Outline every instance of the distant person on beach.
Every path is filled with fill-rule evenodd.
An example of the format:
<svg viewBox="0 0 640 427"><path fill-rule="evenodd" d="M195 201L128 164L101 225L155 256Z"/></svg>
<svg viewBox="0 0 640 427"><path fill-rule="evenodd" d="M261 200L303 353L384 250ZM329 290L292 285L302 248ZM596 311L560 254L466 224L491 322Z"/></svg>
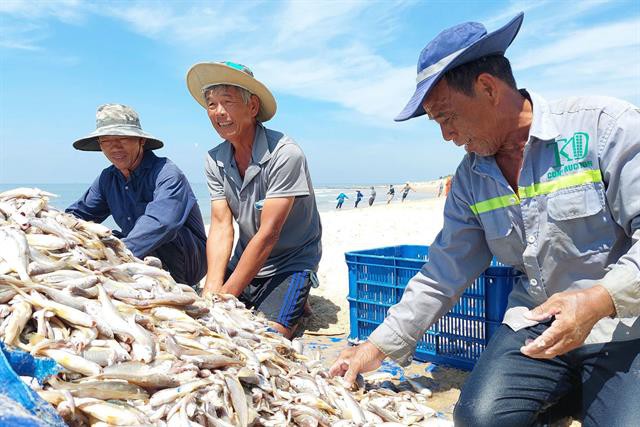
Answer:
<svg viewBox="0 0 640 427"><path fill-rule="evenodd" d="M440 178L440 182L439 183L437 195L436 197L441 197L443 191L445 178Z"/></svg>
<svg viewBox="0 0 640 427"><path fill-rule="evenodd" d="M345 199L348 199L348 197L345 193L341 192L336 198L336 200L338 200L336 207L336 209L341 209Z"/></svg>
<svg viewBox="0 0 640 427"><path fill-rule="evenodd" d="M426 114L440 126L443 138L465 148L467 153L456 170L444 210L444 226L429 249L429 260L408 284L399 303L394 306L364 344L343 351L330 371L332 375L345 375L348 383L354 382L357 373L377 369L387 356L407 366L423 333L455 304L459 296L490 264L493 257L523 273L514 280L502 326L498 327L463 386L453 414L455 426L504 426L567 425L567 418L576 414L585 426L637 426L640 419L640 202L640 108L625 101L601 96L573 97L551 102L532 92L517 87L509 62L503 55L523 24L523 13L490 34L481 23L467 22L441 32L419 55L416 92L396 120L401 121Z"/></svg>
<svg viewBox="0 0 640 427"><path fill-rule="evenodd" d="M263 123L271 119L276 113L276 101L269 89L254 77L250 69L243 65L231 62L194 64L187 74L188 89L197 102L204 107L215 130L224 141L209 151L206 157L206 174L211 200L211 225L207 242L208 271L203 294L218 293L233 294L248 306L264 313L271 326L286 337L291 339L304 314L310 310L307 300L311 286L318 286L316 273L321 256L321 224L306 158L300 147L289 137L280 132L266 128ZM239 236L233 255L234 239L233 219L238 224Z"/></svg>
<svg viewBox="0 0 640 427"><path fill-rule="evenodd" d="M138 114L130 107L119 104L105 104L98 107L96 115L96 130L73 143L73 147L82 151L101 151L112 164L101 173L82 197L66 209L66 212L85 220L101 223L111 215L121 230L115 234L121 237L128 249L138 258L153 256L158 258L176 281L195 287L206 273L206 237L202 217L196 199L188 181L180 169L167 158L158 157L151 151L163 147L163 142L142 130Z"/></svg>
<svg viewBox="0 0 640 427"><path fill-rule="evenodd" d="M386 194L387 196L387 204L389 204L393 199L395 195L395 190L392 184L391 186L390 184L389 189Z"/></svg>
<svg viewBox="0 0 640 427"><path fill-rule="evenodd" d="M414 190L413 189L408 182L407 182L402 189L402 197L401 201L404 202L410 190Z"/></svg>
<svg viewBox="0 0 640 427"><path fill-rule="evenodd" d="M370 205L371 207L374 202L376 197L376 191L373 185L370 188L370 196L368 200L369 207Z"/></svg>
<svg viewBox="0 0 640 427"><path fill-rule="evenodd" d="M356 195L355 206L353 207L357 208L358 206L358 205L364 196L362 192L359 190L358 189Z"/></svg>

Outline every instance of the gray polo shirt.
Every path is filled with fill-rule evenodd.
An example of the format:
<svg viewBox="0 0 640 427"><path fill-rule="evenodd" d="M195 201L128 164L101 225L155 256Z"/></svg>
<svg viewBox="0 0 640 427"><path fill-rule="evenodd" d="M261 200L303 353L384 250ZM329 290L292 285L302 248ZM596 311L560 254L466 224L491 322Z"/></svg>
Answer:
<svg viewBox="0 0 640 427"><path fill-rule="evenodd" d="M256 277L267 277L284 272L308 270L316 271L321 257L321 223L306 159L300 147L290 138L279 132L267 129L260 122L256 127L251 163L245 172L244 181L240 176L234 157L234 147L226 140L208 152L205 168L211 201L226 199L239 228L239 238L229 265L229 269L234 269L247 245L260 228L261 209L265 199L295 196L293 206L284 224L278 241Z"/></svg>

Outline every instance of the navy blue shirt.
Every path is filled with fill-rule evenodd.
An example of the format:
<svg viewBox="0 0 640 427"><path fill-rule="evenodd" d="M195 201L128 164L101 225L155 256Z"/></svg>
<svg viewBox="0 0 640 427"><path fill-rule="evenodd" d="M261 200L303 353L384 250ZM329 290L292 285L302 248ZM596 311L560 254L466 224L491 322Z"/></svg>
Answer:
<svg viewBox="0 0 640 427"><path fill-rule="evenodd" d="M136 257L142 258L162 245L171 241L176 237L181 227L187 227L198 240L206 243L203 220L194 194L186 178L180 169L167 158L157 157L152 151L145 151L143 161L130 175L129 180L113 165L105 169L81 198L65 211L83 219L99 223L104 221L111 214L124 236L123 241ZM195 256L204 256L204 254L191 254Z"/></svg>

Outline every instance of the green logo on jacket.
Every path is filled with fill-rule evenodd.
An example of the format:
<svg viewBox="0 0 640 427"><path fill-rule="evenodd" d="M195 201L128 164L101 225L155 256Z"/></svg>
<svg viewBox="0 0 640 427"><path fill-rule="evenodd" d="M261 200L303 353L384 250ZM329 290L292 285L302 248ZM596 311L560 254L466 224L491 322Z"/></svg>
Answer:
<svg viewBox="0 0 640 427"><path fill-rule="evenodd" d="M569 172L579 169L592 167L592 161L579 161L587 157L589 146L589 135L584 132L576 132L569 138L561 138L552 143L547 144L547 147L551 147L554 151L555 163L553 167L555 170L551 171L547 174L549 179L557 177Z"/></svg>

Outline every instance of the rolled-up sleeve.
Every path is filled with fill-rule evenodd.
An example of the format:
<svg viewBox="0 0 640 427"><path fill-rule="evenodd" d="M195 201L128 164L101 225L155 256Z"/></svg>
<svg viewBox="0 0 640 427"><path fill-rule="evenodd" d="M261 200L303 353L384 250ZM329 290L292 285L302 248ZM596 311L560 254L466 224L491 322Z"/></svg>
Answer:
<svg viewBox="0 0 640 427"><path fill-rule="evenodd" d="M102 222L111 214L109 206L105 197L101 189L101 184L102 174L97 177L90 187L81 198L67 208L65 212L87 221L92 221L98 223Z"/></svg>
<svg viewBox="0 0 640 427"><path fill-rule="evenodd" d="M615 220L631 241L629 250L613 264L601 282L611 295L616 311L616 316L622 318L640 316L640 151L640 109L631 106L612 122L607 130L611 134L605 135L604 142L601 148L601 170L606 186L606 198Z"/></svg>
<svg viewBox="0 0 640 427"><path fill-rule="evenodd" d="M427 329L441 317L455 304L462 293L489 264L492 257L479 222L472 212L462 193L465 184L456 185L462 178L457 175L452 190L447 199L444 211L444 226L429 249L429 260L409 282L399 303L390 308L387 318L368 338L378 349L402 365L406 365L410 363L417 344Z"/></svg>
<svg viewBox="0 0 640 427"><path fill-rule="evenodd" d="M177 168L166 166L160 172L156 179L156 187L153 194L153 200L147 204L144 214L138 218L132 230L123 241L136 257L142 258L158 247L174 239L178 231L185 223L196 201L185 176Z"/></svg>

